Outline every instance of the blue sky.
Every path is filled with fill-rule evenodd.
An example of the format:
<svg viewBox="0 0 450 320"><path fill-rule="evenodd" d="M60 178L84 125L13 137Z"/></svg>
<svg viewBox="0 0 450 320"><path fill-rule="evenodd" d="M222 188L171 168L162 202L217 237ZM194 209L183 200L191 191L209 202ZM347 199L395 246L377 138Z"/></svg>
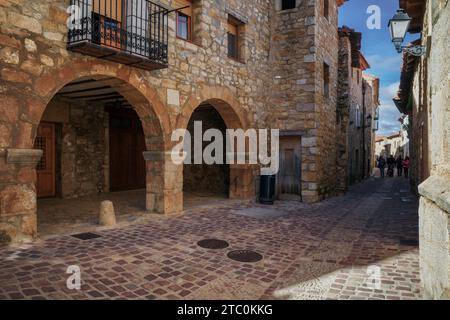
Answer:
<svg viewBox="0 0 450 320"><path fill-rule="evenodd" d="M362 33L362 51L371 66L366 72L374 75L380 77L380 99L381 103L380 114L380 128L379 135L385 135L400 130L400 124L398 121L401 115L392 101L397 92L400 78L401 58L401 54L398 54L390 40L388 25L388 21L395 13L398 8L398 0L349 0L340 8L339 15L339 26L345 25ZM370 30L367 26L367 19L371 16L367 12L369 5L376 5L380 7L381 11L381 30ZM418 35L409 35L405 43L418 37Z"/></svg>

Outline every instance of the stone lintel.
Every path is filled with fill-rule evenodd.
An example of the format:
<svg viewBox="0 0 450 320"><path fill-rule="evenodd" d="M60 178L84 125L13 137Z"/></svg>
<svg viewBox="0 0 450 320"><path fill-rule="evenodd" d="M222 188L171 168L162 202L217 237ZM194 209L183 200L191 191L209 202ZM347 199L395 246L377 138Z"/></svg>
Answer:
<svg viewBox="0 0 450 320"><path fill-rule="evenodd" d="M43 150L35 149L7 149L5 154L6 158L6 163L11 164L32 165L36 165L40 160L43 154Z"/></svg>
<svg viewBox="0 0 450 320"><path fill-rule="evenodd" d="M450 215L450 181L444 177L432 175L425 181L419 186L419 192L421 196L428 199L433 202L445 212Z"/></svg>

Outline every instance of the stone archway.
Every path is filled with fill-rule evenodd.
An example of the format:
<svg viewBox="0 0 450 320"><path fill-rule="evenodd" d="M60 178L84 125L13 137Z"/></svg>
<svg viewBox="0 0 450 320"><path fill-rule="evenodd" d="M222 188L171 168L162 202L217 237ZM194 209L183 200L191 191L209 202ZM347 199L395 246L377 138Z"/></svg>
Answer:
<svg viewBox="0 0 450 320"><path fill-rule="evenodd" d="M2 131L6 127L8 138L0 144L0 233L10 241L20 241L25 238L34 238L37 234L36 209L36 172L35 168L41 157L43 151L32 149L37 129L47 105L56 93L67 84L77 79L87 78L110 77L119 80L114 89L127 99L138 115L142 123L147 151L143 154L147 164L147 210L162 213L169 213L181 211L182 193L178 192L179 186L173 185L174 181L167 178L171 171L167 149L167 142L171 132L170 119L157 91L149 86L142 75L141 71L107 62L83 60L79 59L58 68L53 68L29 83L13 86L2 98L1 109L8 107L17 113L8 112L8 123L2 127Z"/></svg>
<svg viewBox="0 0 450 320"><path fill-rule="evenodd" d="M214 108L220 116L225 124L227 129L241 129L245 131L249 128L249 120L246 110L242 108L232 92L229 88L220 86L210 86L202 85L198 91L187 100L178 119L176 128L181 129L186 129L195 111L202 105L208 105ZM229 165L229 199L254 199L255 195L255 177L257 168L253 165L233 165ZM183 178L183 166L178 167L179 177ZM183 180L180 184L183 185Z"/></svg>

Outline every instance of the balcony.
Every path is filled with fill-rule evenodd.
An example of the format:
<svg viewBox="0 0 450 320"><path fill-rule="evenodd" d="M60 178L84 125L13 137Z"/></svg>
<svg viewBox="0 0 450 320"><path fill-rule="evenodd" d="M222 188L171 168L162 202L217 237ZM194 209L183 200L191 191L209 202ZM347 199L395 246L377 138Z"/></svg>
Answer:
<svg viewBox="0 0 450 320"><path fill-rule="evenodd" d="M155 70L167 68L168 64L168 17L169 9L163 6L147 0L70 0L72 12L69 28L68 39L68 50L95 57L147 70Z"/></svg>

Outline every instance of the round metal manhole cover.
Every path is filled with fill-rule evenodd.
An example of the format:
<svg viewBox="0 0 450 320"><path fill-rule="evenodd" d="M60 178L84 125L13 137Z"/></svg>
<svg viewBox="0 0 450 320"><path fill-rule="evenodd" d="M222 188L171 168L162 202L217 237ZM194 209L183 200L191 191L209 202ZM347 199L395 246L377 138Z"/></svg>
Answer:
<svg viewBox="0 0 450 320"><path fill-rule="evenodd" d="M213 239L208 239L197 242L199 247L206 249L210 249L215 250L224 249L229 247L229 243L223 240Z"/></svg>
<svg viewBox="0 0 450 320"><path fill-rule="evenodd" d="M239 250L235 251L232 251L228 253L228 258L229 258L235 261L247 263L255 263L260 261L263 260L263 256L260 254L254 251L246 250Z"/></svg>

